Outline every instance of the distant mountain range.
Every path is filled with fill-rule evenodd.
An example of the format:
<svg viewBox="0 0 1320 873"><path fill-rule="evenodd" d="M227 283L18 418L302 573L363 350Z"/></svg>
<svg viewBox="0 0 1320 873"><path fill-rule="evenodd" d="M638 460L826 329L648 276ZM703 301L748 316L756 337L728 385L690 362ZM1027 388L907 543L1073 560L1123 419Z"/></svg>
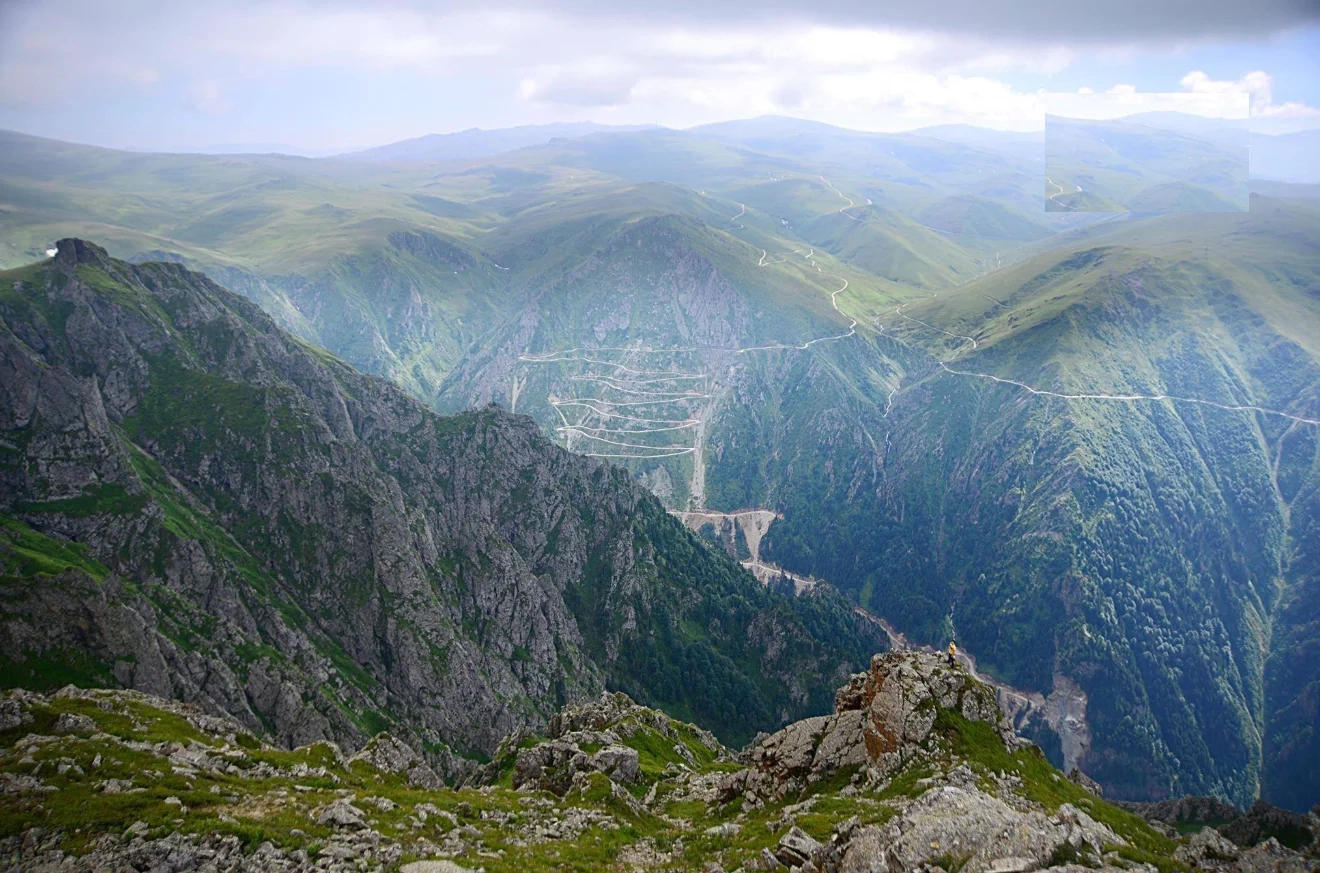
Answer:
<svg viewBox="0 0 1320 873"><path fill-rule="evenodd" d="M332 156L342 153L342 149L310 148L275 142L254 142L250 143L225 143L202 146L138 147L130 146L125 150L150 153L199 154L233 155L238 154L274 154L312 158Z"/></svg>
<svg viewBox="0 0 1320 873"><path fill-rule="evenodd" d="M577 137L592 133L619 132L644 129L649 126L615 126L584 122L518 126L494 130L472 129L446 134L432 134L340 155L341 158L360 161L440 161L479 158L545 143L559 137Z"/></svg>
<svg viewBox="0 0 1320 873"><path fill-rule="evenodd" d="M476 128L445 134L432 134L354 151L304 147L274 142L229 143L204 146L134 147L129 151L182 154L273 154L315 158L333 157L364 162L429 162L477 159L550 142L557 138L657 129L654 125L608 125L589 122L568 122L485 130ZM782 116L764 116L752 119L708 124L689 129L699 136L737 140L751 144L828 136L864 141L910 142L929 139L1031 159L1043 155L1044 135L1040 132L1006 131L960 124L932 126L896 134L881 134L850 130L823 123ZM1320 168L1314 155L1320 152L1320 130L1280 135L1251 134L1251 177L1292 182L1320 182ZM1224 120L1173 112L1153 112L1126 116L1123 121L1202 137L1232 139L1246 129L1247 121L1224 124Z"/></svg>

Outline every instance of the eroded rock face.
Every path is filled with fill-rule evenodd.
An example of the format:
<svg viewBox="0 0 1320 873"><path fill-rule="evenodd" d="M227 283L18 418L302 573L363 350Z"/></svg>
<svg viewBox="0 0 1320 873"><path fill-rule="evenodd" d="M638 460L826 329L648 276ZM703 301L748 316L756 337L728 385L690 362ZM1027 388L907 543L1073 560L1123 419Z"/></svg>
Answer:
<svg viewBox="0 0 1320 873"><path fill-rule="evenodd" d="M862 730L869 757L889 767L902 762L904 750L924 741L933 727L937 708L954 710L971 720L1000 724L1002 716L993 692L956 665L949 665L941 656L922 653L912 657L882 655L874 657L857 696L845 694L846 702L851 703L855 699L864 715ZM1006 735L1011 735L1011 729L1005 728Z"/></svg>
<svg viewBox="0 0 1320 873"><path fill-rule="evenodd" d="M856 674L836 694L835 714L797 721L750 748L744 755L750 769L730 776L723 788L726 799L745 793L750 798L780 797L841 771L869 769L881 777L896 770L918 753L934 727L938 708L955 711L966 719L993 724L1003 740L1012 746L1020 743L999 709L993 690L973 678L960 666L952 666L940 655L916 652L892 652L874 656L868 671Z"/></svg>

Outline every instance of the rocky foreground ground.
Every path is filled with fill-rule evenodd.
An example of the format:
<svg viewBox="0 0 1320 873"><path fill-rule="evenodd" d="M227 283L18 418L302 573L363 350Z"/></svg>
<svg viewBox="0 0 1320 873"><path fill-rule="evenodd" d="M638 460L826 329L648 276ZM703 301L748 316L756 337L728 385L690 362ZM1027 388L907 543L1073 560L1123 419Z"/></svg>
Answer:
<svg viewBox="0 0 1320 873"><path fill-rule="evenodd" d="M51 696L13 690L0 700L0 869L43 871L399 871L425 873L634 870L743 871L1016 873L1039 870L1227 871L1289 873L1317 870L1318 818L1259 808L1246 815L1206 800L1121 809L1096 795L1080 773L1068 779L1004 724L992 690L934 654L889 653L838 691L834 714L797 722L735 754L709 734L614 694L560 712L542 736L513 735L462 787L445 787L420 753L384 734L350 758L328 742L289 751L268 746L235 723L180 704L130 692L65 689Z"/></svg>

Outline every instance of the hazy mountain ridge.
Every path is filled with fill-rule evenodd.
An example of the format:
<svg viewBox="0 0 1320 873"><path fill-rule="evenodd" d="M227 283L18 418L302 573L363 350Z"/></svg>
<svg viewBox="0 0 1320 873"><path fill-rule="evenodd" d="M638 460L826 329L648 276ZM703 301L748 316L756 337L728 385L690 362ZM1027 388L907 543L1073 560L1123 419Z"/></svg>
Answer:
<svg viewBox="0 0 1320 873"><path fill-rule="evenodd" d="M1161 212L1243 211L1248 208L1249 151L1247 130L1241 123L1169 113L1152 113L1105 121L1087 120L1047 115L1044 152L1047 210Z"/></svg>
<svg viewBox="0 0 1320 873"><path fill-rule="evenodd" d="M420 161L433 162L487 157L520 148L541 144L560 137L575 137L599 132L643 129L648 126L601 125L589 122L532 125L486 130L475 128L447 134L432 134L342 154L337 157L359 161Z"/></svg>

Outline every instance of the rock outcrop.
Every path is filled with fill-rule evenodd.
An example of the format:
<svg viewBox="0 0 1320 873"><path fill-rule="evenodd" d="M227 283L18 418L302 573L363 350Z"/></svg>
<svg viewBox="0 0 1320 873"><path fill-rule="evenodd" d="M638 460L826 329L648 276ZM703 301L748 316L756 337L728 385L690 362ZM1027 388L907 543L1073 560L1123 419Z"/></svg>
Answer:
<svg viewBox="0 0 1320 873"><path fill-rule="evenodd" d="M922 753L940 709L956 712L964 718L992 725L1003 742L1015 747L1021 742L1004 718L992 689L970 676L962 666L950 665L944 657L926 652L897 652L873 656L869 670L855 675L836 693L835 714L801 720L758 742L742 755L750 768L730 777L723 788L726 797L745 795L752 800L782 798L844 771L878 781Z"/></svg>
<svg viewBox="0 0 1320 873"><path fill-rule="evenodd" d="M368 742L363 748L349 759L349 763L361 760L382 772L394 774L405 774L409 784L415 787L434 790L443 786L444 782L419 754L404 742L386 733L381 733Z"/></svg>
<svg viewBox="0 0 1320 873"><path fill-rule="evenodd" d="M562 797L583 783L585 777L593 773L605 774L614 784L635 785L642 777L638 752L627 744L644 738L650 746L658 742L672 750L676 764L690 768L700 759L709 760L728 756L726 751L711 733L678 722L650 708L639 706L622 693L606 693L597 699L565 708L551 718L544 738L535 742L523 731L506 738L491 763L475 770L468 778L467 785L491 784L512 767L511 784L517 790L545 790Z"/></svg>
<svg viewBox="0 0 1320 873"><path fill-rule="evenodd" d="M1153 803L1119 803L1168 833L1174 833L1200 825L1211 825L1214 833L1240 847L1252 847L1273 839L1288 847L1299 848L1316 844L1320 839L1320 806L1307 814L1295 813L1259 800L1244 812L1213 797L1192 796Z"/></svg>

